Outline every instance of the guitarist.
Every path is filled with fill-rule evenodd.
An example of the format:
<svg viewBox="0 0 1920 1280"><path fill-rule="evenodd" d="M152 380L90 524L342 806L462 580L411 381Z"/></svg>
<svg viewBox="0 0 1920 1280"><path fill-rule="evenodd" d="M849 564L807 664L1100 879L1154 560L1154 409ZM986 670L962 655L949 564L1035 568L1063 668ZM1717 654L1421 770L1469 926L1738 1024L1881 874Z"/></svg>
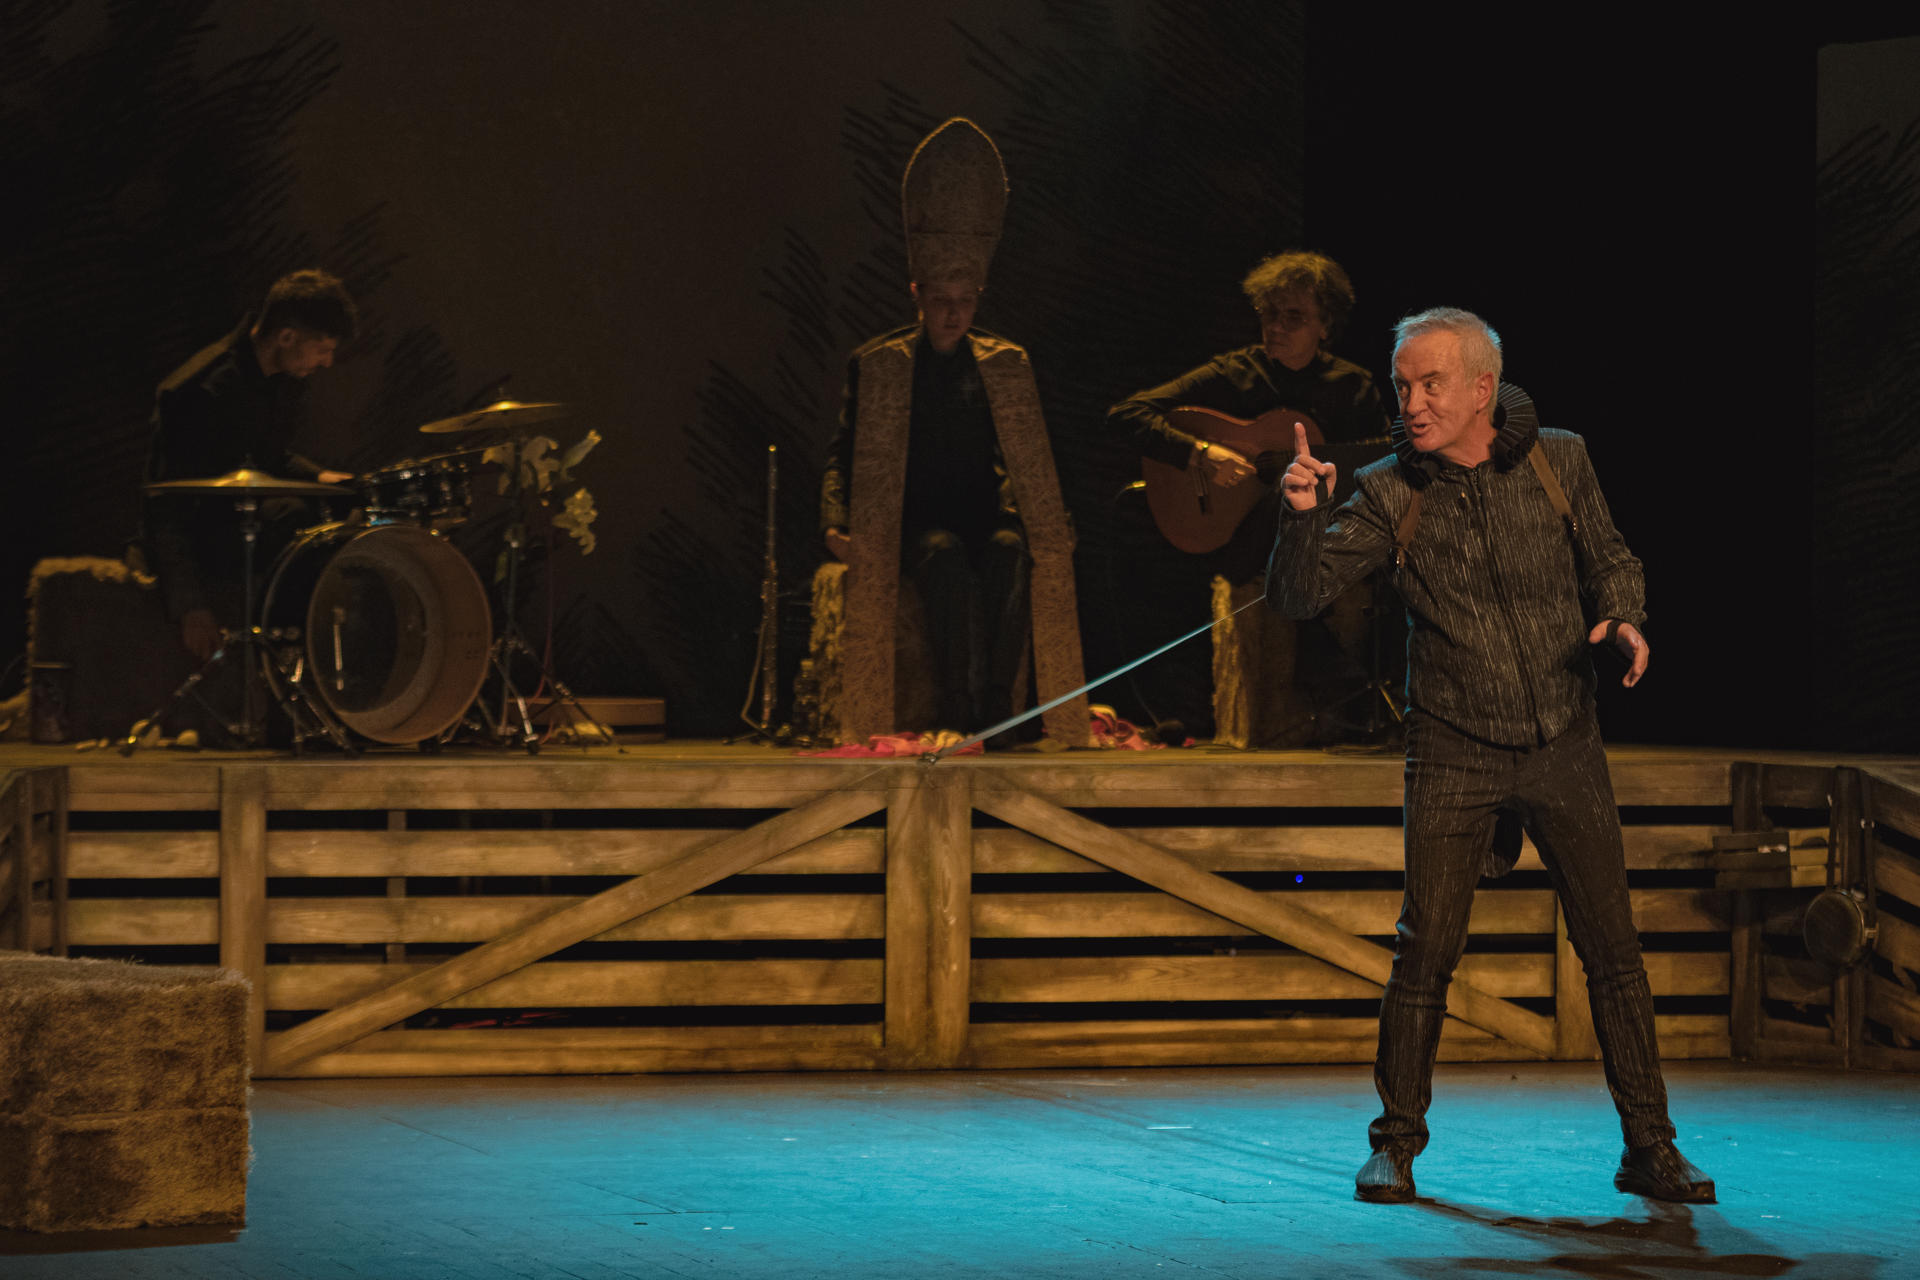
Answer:
<svg viewBox="0 0 1920 1280"><path fill-rule="evenodd" d="M1265 258L1243 279L1242 288L1260 319L1260 342L1221 354L1162 385L1137 392L1109 409L1108 423L1127 433L1140 456L1184 470L1198 469L1207 486L1219 491L1275 479L1291 460L1291 452L1267 463L1178 427L1167 416L1178 407L1198 407L1248 421L1275 409L1289 409L1313 421L1325 442L1345 443L1387 436L1390 419L1369 371L1328 351L1353 310L1355 294L1347 273L1337 262L1319 253L1292 251ZM1244 519L1225 546L1200 556L1168 551L1162 574L1167 580L1154 603L1169 606L1169 636L1206 618L1211 579L1217 574L1236 584L1256 580L1264 570L1278 526L1278 503L1270 494ZM1157 662L1163 713L1177 715L1197 738L1212 736L1211 669L1205 645L1185 644ZM1144 646L1148 636L1130 638Z"/></svg>

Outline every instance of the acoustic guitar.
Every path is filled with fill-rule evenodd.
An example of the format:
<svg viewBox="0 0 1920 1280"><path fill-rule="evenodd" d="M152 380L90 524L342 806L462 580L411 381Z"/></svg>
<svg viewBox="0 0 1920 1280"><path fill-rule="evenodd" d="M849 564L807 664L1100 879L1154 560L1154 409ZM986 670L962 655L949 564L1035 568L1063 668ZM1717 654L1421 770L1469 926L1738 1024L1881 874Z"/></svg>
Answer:
<svg viewBox="0 0 1920 1280"><path fill-rule="evenodd" d="M1265 498L1294 457L1294 423L1304 424L1310 446L1324 445L1323 433L1311 415L1289 408L1273 409L1247 421L1210 409L1190 406L1172 409L1166 417L1179 430L1234 450L1254 465L1259 473L1228 489L1206 482L1201 464L1178 468L1150 459L1142 459L1142 477L1151 514L1162 534L1179 550L1197 554L1212 551L1227 543L1246 516Z"/></svg>

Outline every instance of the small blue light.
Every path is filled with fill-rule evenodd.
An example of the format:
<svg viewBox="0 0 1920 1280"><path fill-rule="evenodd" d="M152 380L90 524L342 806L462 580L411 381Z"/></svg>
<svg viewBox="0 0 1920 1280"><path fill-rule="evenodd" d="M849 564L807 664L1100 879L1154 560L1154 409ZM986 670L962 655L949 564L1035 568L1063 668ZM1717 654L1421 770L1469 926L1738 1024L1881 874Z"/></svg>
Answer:
<svg viewBox="0 0 1920 1280"><path fill-rule="evenodd" d="M1301 874L1296 874L1295 879L1296 884L1304 882L1304 876Z"/></svg>

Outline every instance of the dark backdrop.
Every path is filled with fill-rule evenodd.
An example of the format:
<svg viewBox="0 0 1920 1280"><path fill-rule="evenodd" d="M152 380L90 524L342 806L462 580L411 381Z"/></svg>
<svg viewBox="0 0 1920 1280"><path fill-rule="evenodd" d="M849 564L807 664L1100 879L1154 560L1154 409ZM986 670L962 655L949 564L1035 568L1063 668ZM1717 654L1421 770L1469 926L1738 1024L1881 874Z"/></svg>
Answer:
<svg viewBox="0 0 1920 1280"><path fill-rule="evenodd" d="M1625 535L1649 565L1657 678L1606 708L1617 739L1914 750L1911 605L1891 606L1915 566L1888 391L1838 400L1815 357L1815 31L1725 31L1424 30L1405 40L1361 7L1188 0L952 0L938 7L883 3L417 0L411 3L27 0L0 20L0 164L13 180L0 268L7 304L0 358L13 460L2 574L15 585L41 554L115 551L131 526L152 383L233 320L280 271L317 262L344 274L362 299L370 330L341 367L315 381L315 454L360 468L421 451L411 428L493 389L582 406L561 442L594 427L607 439L581 470L601 509L594 555L560 547L546 569L558 665L584 691L664 694L679 733L724 732L745 683L756 619L765 445L783 446L781 544L788 667L804 636L804 578L816 559L813 485L847 347L907 318L894 190L911 143L948 114L971 115L1001 142L1014 187L1008 228L981 320L1033 349L1080 538L1090 670L1125 658L1098 551L1130 548L1107 511L1132 462L1100 423L1107 402L1254 336L1234 281L1261 252L1305 243L1347 263L1363 299L1342 352L1385 374L1387 328L1400 312L1444 301L1481 309L1507 336L1510 375L1537 396L1546 422L1586 433ZM1911 292L1863 299L1860 270L1822 290L1822 326L1867 307L1885 358L1846 347L1869 370L1912 361ZM1879 105L1878 204L1855 198L1885 225L1913 184L1896 105ZM8 586L0 653L22 646L17 590ZM1850 230L1899 262L1898 234ZM1854 465L1863 435L1893 464Z"/></svg>

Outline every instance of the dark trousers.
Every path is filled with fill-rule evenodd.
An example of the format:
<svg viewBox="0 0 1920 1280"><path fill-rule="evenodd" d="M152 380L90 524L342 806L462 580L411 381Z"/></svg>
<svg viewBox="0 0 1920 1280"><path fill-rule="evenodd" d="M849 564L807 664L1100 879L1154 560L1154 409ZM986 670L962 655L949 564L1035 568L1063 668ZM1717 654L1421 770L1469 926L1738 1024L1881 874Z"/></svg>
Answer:
<svg viewBox="0 0 1920 1280"><path fill-rule="evenodd" d="M908 534L904 566L923 604L938 690L939 727L971 732L988 727L1012 714L1012 689L1028 639L1030 566L1023 535L1016 529L1002 528L967 539L948 529L929 529Z"/></svg>
<svg viewBox="0 0 1920 1280"><path fill-rule="evenodd" d="M1550 743L1532 748L1501 747L1470 737L1418 711L1408 719L1405 804L1406 878L1396 953L1382 1003L1375 1082L1384 1110L1368 1129L1373 1149L1398 1148L1417 1154L1429 1140L1425 1121L1448 984L1464 949L1473 894L1487 862L1498 810L1516 812L1535 843L1565 910L1570 939L1587 972L1589 1001L1606 1077L1630 1147L1673 1138L1655 1037L1652 998L1631 913L1618 815L1596 720L1590 713Z"/></svg>

